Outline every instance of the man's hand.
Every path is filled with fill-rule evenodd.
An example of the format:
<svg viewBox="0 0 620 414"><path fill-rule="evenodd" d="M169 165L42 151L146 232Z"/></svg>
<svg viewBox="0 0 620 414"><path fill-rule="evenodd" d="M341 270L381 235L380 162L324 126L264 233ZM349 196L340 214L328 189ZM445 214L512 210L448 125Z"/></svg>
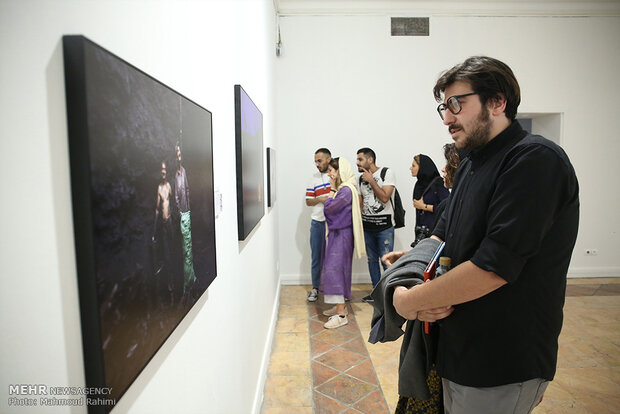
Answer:
<svg viewBox="0 0 620 414"><path fill-rule="evenodd" d="M406 295L409 290L405 287L401 286L397 286L394 291L393 298L393 304L398 314L408 320L415 320L418 316L418 312L414 310L411 310L406 301Z"/></svg>
<svg viewBox="0 0 620 414"><path fill-rule="evenodd" d="M408 320L418 319L427 322L435 322L438 320L448 317L454 310L452 306L436 308L422 311L417 311L413 305L409 301L407 293L411 290L402 286L396 286L393 296L393 304L398 314ZM411 288L412 290L421 285L418 285Z"/></svg>
<svg viewBox="0 0 620 414"><path fill-rule="evenodd" d="M361 176L363 180L369 183L370 183L375 180L374 179L373 175L369 170L365 169L363 169L363 172Z"/></svg>
<svg viewBox="0 0 620 414"><path fill-rule="evenodd" d="M405 251L398 251L396 252L391 252L386 254L381 258L382 262L386 264L389 267L397 260L401 257L407 252Z"/></svg>
<svg viewBox="0 0 620 414"><path fill-rule="evenodd" d="M436 308L424 311L419 311L417 316L419 320L427 322L435 322L438 320L443 319L449 316L454 310L453 306L444 307Z"/></svg>

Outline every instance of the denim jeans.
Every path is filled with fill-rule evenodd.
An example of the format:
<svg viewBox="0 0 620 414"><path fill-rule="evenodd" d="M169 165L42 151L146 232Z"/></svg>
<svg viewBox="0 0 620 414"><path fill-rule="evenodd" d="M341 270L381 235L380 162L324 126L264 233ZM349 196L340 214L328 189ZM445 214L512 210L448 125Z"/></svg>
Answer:
<svg viewBox="0 0 620 414"><path fill-rule="evenodd" d="M313 288L319 289L320 284L320 279L322 267L322 258L325 239L325 222L313 220L311 222L310 234L311 256L311 272Z"/></svg>
<svg viewBox="0 0 620 414"><path fill-rule="evenodd" d="M377 285L381 277L381 271L379 265L380 262L384 270L388 267L380 261L381 257L389 252L393 251L394 241L394 226L387 229L377 232L364 231L365 242L368 261L368 267L373 287Z"/></svg>

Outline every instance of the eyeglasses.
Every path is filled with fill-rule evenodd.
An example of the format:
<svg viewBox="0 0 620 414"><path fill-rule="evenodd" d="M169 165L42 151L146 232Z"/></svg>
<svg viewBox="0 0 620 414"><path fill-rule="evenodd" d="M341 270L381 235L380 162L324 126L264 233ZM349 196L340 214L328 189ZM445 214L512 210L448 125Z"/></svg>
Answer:
<svg viewBox="0 0 620 414"><path fill-rule="evenodd" d="M451 96L447 101L447 103L442 103L438 105L437 110L442 120L444 120L445 114L446 109L449 109L452 114L456 115L462 110L462 106L459 100L461 98L477 94L477 92L473 92L471 93Z"/></svg>

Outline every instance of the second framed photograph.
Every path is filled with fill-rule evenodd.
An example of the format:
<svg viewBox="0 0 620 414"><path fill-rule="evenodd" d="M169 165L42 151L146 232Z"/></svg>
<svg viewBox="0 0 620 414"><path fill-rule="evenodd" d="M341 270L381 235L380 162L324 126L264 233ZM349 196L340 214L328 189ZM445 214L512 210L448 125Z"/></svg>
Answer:
<svg viewBox="0 0 620 414"><path fill-rule="evenodd" d="M251 232L259 223L265 212L264 170L263 163L263 115L244 89L239 85L234 85L235 103L236 162L237 184L238 240L245 240Z"/></svg>

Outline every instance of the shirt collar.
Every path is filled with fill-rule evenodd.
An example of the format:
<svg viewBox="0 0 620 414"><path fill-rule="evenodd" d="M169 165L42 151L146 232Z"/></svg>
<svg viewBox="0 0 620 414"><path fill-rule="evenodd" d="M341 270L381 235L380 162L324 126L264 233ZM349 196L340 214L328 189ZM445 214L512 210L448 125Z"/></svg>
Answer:
<svg viewBox="0 0 620 414"><path fill-rule="evenodd" d="M470 153L469 156L475 166L482 164L505 147L515 143L525 137L527 133L522 128L518 121L514 120L510 125L494 138L481 148Z"/></svg>

